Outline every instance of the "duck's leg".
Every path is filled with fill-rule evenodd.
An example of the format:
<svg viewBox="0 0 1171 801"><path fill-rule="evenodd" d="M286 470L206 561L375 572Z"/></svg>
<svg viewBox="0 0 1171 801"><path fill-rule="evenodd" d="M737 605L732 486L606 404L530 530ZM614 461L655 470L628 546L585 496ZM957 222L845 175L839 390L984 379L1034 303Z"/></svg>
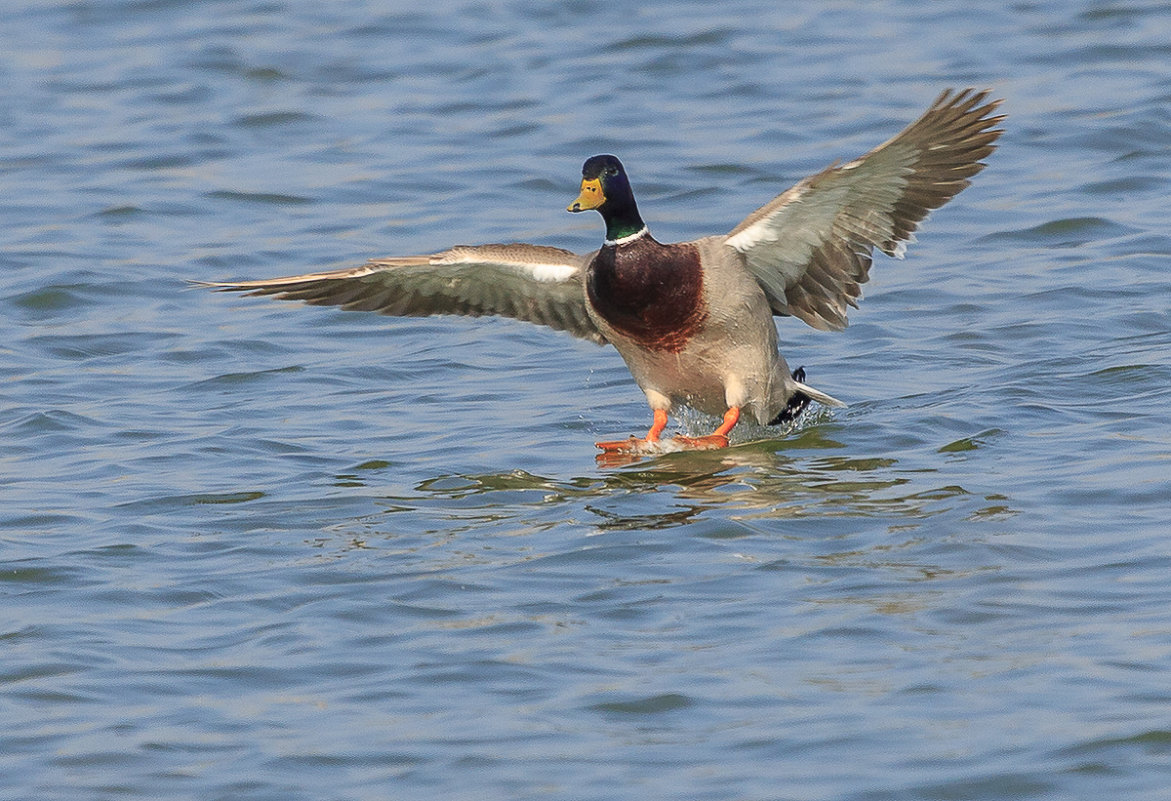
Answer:
<svg viewBox="0 0 1171 801"><path fill-rule="evenodd" d="M722 422L712 434L700 437L675 436L674 441L690 449L700 450L717 449L727 447L729 443L728 435L737 423L740 416L740 407L732 406L726 411Z"/></svg>
<svg viewBox="0 0 1171 801"><path fill-rule="evenodd" d="M637 452L643 449L649 444L658 442L668 422L667 410L655 409L652 425L645 438L639 438L632 436L624 440L596 442L596 446L606 452L624 453Z"/></svg>

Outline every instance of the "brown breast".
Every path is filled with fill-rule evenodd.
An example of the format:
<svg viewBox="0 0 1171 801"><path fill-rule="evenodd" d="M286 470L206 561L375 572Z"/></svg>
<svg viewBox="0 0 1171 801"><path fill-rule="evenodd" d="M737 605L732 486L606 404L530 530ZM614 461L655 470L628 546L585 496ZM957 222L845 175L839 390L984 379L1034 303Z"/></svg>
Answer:
<svg viewBox="0 0 1171 801"><path fill-rule="evenodd" d="M630 243L602 248L588 267L586 278L588 299L597 314L617 331L650 350L676 352L681 350L707 318L707 312L702 300L703 278L698 249L689 243L662 245L648 234Z"/></svg>

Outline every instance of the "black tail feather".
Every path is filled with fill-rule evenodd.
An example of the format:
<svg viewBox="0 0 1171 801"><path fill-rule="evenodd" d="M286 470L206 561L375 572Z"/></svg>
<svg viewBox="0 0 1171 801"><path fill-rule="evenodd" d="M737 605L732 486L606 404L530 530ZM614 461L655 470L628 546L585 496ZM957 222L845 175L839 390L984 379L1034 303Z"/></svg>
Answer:
<svg viewBox="0 0 1171 801"><path fill-rule="evenodd" d="M768 425L781 425L789 423L796 419L805 409L811 401L811 397L797 390L788 400L784 408ZM806 376L803 365L792 372L793 380L804 383Z"/></svg>

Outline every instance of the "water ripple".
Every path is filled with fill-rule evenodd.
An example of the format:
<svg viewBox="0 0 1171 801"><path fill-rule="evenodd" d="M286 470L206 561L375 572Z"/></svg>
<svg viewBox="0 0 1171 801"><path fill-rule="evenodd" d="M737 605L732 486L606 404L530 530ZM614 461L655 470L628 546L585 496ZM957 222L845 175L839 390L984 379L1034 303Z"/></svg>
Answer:
<svg viewBox="0 0 1171 801"><path fill-rule="evenodd" d="M710 798L1164 798L1168 781L1168 400L1167 254L1168 8L1158 4L879 4L653 3L622 10L584 2L377 7L365 3L10 2L0 107L5 232L0 352L0 586L3 592L0 773L14 798L437 798ZM878 257L850 329L830 336L779 318L784 353L850 408L812 413L787 430L739 426L731 449L599 467L593 442L646 429L646 404L615 352L507 320L387 319L189 290L183 282L339 268L376 256L434 252L457 242L528 241L585 251L598 247L599 221L564 213L585 155L617 151L633 172L643 213L663 241L723 232L801 177L878 145L947 85L992 86L1010 114L1001 146L957 202L931 215L904 261ZM671 430L706 433L713 421L684 412Z"/></svg>

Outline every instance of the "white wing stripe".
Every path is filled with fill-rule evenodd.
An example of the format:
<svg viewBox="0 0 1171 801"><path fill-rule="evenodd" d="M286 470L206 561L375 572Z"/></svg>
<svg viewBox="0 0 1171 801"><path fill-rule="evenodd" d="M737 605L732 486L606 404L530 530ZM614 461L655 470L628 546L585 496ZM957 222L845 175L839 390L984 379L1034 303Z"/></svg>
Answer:
<svg viewBox="0 0 1171 801"><path fill-rule="evenodd" d="M578 273L579 269L577 265L560 262L549 262L510 260L496 257L493 262L502 267L509 267L533 280L543 283L559 283L569 281ZM481 263L485 261L485 256L468 249L470 252L456 251L439 255L443 258L436 258L433 263L442 264Z"/></svg>
<svg viewBox="0 0 1171 801"><path fill-rule="evenodd" d="M547 282L556 283L570 280L577 272L577 268L571 265L559 264L527 264L520 266L529 271L532 277L539 282Z"/></svg>

